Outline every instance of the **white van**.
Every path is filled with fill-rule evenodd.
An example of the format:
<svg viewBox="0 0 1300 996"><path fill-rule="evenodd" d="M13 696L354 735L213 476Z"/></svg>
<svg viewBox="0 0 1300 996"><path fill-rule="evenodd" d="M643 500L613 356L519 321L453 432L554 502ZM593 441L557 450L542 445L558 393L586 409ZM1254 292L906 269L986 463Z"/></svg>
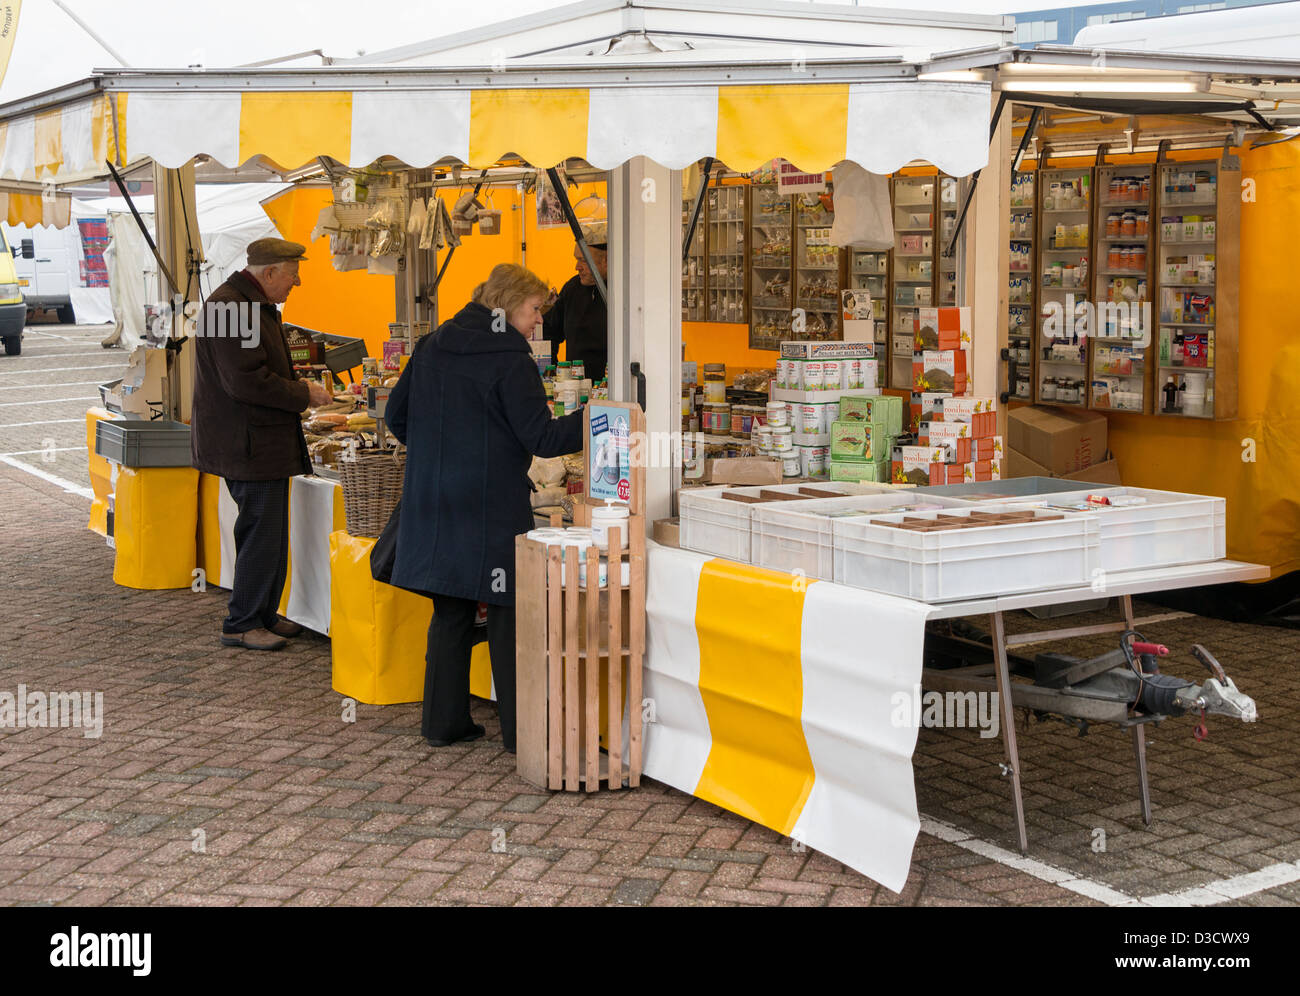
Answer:
<svg viewBox="0 0 1300 996"><path fill-rule="evenodd" d="M56 310L60 324L75 324L76 318L71 298L71 274L76 273L80 261L72 255L66 231L39 226L32 228L6 226L5 233L13 255L13 263L28 311L28 320L40 309Z"/></svg>

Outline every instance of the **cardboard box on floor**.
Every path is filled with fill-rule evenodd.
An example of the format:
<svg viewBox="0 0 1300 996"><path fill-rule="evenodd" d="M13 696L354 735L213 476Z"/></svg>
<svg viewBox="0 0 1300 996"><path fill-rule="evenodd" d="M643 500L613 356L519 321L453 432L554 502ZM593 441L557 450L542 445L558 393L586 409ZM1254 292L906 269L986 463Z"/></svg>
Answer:
<svg viewBox="0 0 1300 996"><path fill-rule="evenodd" d="M1118 486L1122 484L1117 460L1107 452L1104 460L1083 469L1064 474L1053 473L1048 467L1038 463L1014 449L1007 449L1002 463L1004 479L1039 476L1052 477L1083 482Z"/></svg>
<svg viewBox="0 0 1300 996"><path fill-rule="evenodd" d="M1049 472L1041 476L1066 476L1086 469L1104 460L1107 449L1107 421L1104 416L1088 412L1034 406L1018 408L1008 412L1006 448Z"/></svg>
<svg viewBox="0 0 1300 996"><path fill-rule="evenodd" d="M693 468L688 468L682 482L687 485L725 484L742 485L782 484L783 477L781 461L765 457L743 457L737 458L700 459Z"/></svg>

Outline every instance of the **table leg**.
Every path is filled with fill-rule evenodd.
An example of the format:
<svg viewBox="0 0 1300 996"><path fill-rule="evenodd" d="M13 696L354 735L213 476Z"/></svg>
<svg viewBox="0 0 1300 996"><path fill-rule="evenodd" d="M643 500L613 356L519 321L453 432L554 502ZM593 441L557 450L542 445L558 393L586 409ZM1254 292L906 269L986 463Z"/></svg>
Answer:
<svg viewBox="0 0 1300 996"><path fill-rule="evenodd" d="M1152 820L1150 794L1146 759L1145 736L1145 724L1139 723L1132 728L1134 748L1137 762L1141 809L1144 825L1150 827Z"/></svg>
<svg viewBox="0 0 1300 996"><path fill-rule="evenodd" d="M1018 843L1022 854L1027 854L1027 837L1019 767L1019 761L1014 718L1003 615L1000 611L991 614L991 625L997 677L1002 735L1012 781L1017 823Z"/></svg>

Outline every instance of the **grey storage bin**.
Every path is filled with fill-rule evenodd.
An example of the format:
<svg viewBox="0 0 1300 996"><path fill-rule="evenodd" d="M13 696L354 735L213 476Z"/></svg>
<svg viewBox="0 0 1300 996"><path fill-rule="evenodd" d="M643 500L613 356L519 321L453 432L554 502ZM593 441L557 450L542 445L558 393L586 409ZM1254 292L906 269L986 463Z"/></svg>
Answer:
<svg viewBox="0 0 1300 996"><path fill-rule="evenodd" d="M96 424L95 453L109 460L130 467L191 467L190 427L183 423L170 421L114 420L101 419Z"/></svg>
<svg viewBox="0 0 1300 996"><path fill-rule="evenodd" d="M1105 487L1080 481L1046 477L1025 477L1011 479L927 487L923 489L925 494L952 497L968 497L972 500L988 500L992 498L1011 497L1018 498L1084 491Z"/></svg>

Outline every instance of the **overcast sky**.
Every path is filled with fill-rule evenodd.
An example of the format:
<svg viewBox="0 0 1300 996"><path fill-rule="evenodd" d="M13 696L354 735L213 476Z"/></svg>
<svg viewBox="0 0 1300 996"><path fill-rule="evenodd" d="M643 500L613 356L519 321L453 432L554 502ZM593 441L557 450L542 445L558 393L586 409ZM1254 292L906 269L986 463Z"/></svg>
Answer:
<svg viewBox="0 0 1300 996"><path fill-rule="evenodd" d="M466 3L443 0L230 0L214 6L173 0L64 0L66 4L131 65L140 68L180 67L196 63L212 67L236 65L318 48L335 57L354 57L360 49L372 52L464 30L559 6L545 0L475 0ZM95 67L117 67L117 61L50 0L24 0L12 60L0 91L1 103L87 77ZM882 0L861 5L888 8L1003 13L1082 4L1045 0Z"/></svg>

